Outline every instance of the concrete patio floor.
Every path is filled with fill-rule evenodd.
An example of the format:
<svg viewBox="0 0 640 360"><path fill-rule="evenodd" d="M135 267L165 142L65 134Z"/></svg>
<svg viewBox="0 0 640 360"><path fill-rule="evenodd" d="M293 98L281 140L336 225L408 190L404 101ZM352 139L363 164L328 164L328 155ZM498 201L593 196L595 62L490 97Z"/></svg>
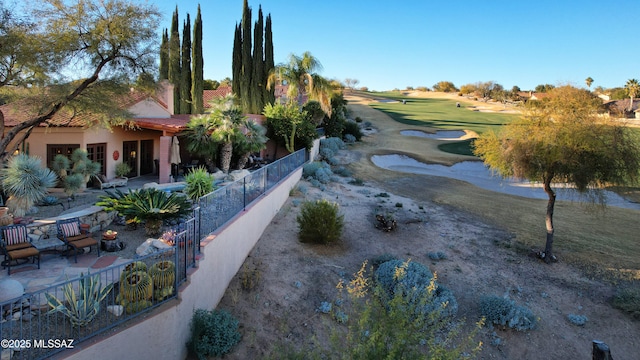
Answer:
<svg viewBox="0 0 640 360"><path fill-rule="evenodd" d="M113 265L118 265L131 260L118 257L117 253L101 251L99 258L94 248L91 252L86 252L83 254L78 254L78 262L75 264L73 255L69 256L63 256L59 253L50 251L41 252L40 269L31 262L11 267L11 274L8 276L6 268L0 268L0 281L7 279L17 280L24 286L25 292L30 292L39 290L47 287L53 284L77 277L82 273L87 273ZM126 187L117 187L125 193L130 189L139 189L145 184L151 182L157 182L157 176L143 176L141 177L129 179L128 183ZM100 194L104 194L104 191L96 189L87 189L87 191L94 191ZM0 260L5 259L0 254ZM99 234L94 233L93 236L99 236Z"/></svg>

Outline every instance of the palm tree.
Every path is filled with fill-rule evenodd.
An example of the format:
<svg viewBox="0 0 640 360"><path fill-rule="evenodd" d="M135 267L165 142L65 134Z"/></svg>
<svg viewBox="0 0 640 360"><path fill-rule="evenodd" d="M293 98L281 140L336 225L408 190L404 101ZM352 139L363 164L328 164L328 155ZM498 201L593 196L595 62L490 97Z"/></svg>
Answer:
<svg viewBox="0 0 640 360"><path fill-rule="evenodd" d="M638 80L636 79L630 79L626 82L625 87L627 90L630 97L630 103L628 111L630 112L633 111L633 104L635 96L639 93L640 93L640 84Z"/></svg>
<svg viewBox="0 0 640 360"><path fill-rule="evenodd" d="M589 77L585 79L585 82L589 89L590 89L590 87L594 81L595 80L590 77Z"/></svg>
<svg viewBox="0 0 640 360"><path fill-rule="evenodd" d="M204 149L212 150L213 147L220 147L219 157L222 172L228 173L230 166L233 147L233 142L239 134L239 129L245 118L236 104L233 94L219 99L212 104L212 109L210 113L192 117L187 125L188 130L187 135L191 140L199 141L199 144L191 144L192 147L200 147L200 152Z"/></svg>
<svg viewBox="0 0 640 360"><path fill-rule="evenodd" d="M322 70L322 64L308 51L299 56L290 53L288 64L281 64L275 67L274 71L269 76L267 86L270 89L276 82L280 82L288 84L287 96L290 101L297 100L299 106L303 105L303 96L307 94L309 98L316 100L320 103L323 110L328 116L331 116L331 109L330 98L332 91L331 82L316 73L316 71Z"/></svg>
<svg viewBox="0 0 640 360"><path fill-rule="evenodd" d="M251 119L247 119L240 134L236 140L236 145L241 155L240 159L238 161L238 169L243 169L245 166L251 154L259 151L265 148L268 140L266 136L266 128Z"/></svg>

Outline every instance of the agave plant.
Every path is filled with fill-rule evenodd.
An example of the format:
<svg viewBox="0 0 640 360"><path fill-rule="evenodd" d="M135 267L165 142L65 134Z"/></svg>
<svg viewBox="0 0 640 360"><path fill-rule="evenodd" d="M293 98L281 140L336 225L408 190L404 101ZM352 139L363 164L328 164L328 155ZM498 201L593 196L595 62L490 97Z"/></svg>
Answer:
<svg viewBox="0 0 640 360"><path fill-rule="evenodd" d="M7 167L0 172L0 181L4 190L9 196L7 203L10 211L17 217L24 216L33 206L37 202L43 199L47 194L47 188L55 186L57 180L55 174L50 169L42 167L40 159L23 154L19 154L9 159Z"/></svg>
<svg viewBox="0 0 640 360"><path fill-rule="evenodd" d="M81 272L81 276L78 286L78 294L74 291L72 282L69 282L63 286L65 300L64 302L49 293L45 293L48 305L52 308L49 313L61 312L68 317L73 326L84 326L91 322L99 312L100 308L100 303L109 293L113 287L113 283L107 286L102 288L99 274L91 277L89 273L85 277Z"/></svg>
<svg viewBox="0 0 640 360"><path fill-rule="evenodd" d="M100 200L96 205L105 207L107 211L115 210L126 218L138 222L145 222L145 229L148 236L156 236L160 234L161 227L164 220L180 219L189 215L191 211L191 202L185 197L175 193L167 194L166 192L152 188L147 189L131 190L125 194L117 190L113 193L107 192L108 196L102 196Z"/></svg>
<svg viewBox="0 0 640 360"><path fill-rule="evenodd" d="M193 200L197 200L201 197L213 191L214 187L213 183L214 179L212 175L207 172L206 168L202 167L198 167L189 172L185 178L186 183L185 192L189 198Z"/></svg>

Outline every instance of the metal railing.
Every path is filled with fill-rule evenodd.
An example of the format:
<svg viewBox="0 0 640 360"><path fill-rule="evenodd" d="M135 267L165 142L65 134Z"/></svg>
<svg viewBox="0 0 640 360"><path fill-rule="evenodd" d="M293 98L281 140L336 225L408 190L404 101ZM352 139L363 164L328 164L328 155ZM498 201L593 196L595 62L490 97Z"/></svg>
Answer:
<svg viewBox="0 0 640 360"><path fill-rule="evenodd" d="M174 240L175 246L122 264L91 272L84 276L99 276L101 288L113 284L113 288L102 301L94 318L84 326L73 326L67 316L60 312L50 312L51 307L47 302L47 294L69 305L64 293L65 286L70 286L78 296L83 277L55 284L40 290L27 293L21 297L0 303L0 339L17 340L7 346L3 345L0 351L10 352L9 359L44 359L67 348L70 338L75 344L114 328L131 319L139 316L177 297L177 288L186 281L189 269L195 266L201 238L213 232L295 170L306 162L306 151L302 149L253 172L244 178L227 185L201 198L190 219L176 226ZM148 271L162 264L167 267L167 262L173 263L174 270L172 284L152 284L152 294L143 300L133 301L124 294L132 287L128 283L139 284L126 276L144 277L144 274L135 274L134 267L139 267L142 262ZM203 216L207 221L200 221Z"/></svg>
<svg viewBox="0 0 640 360"><path fill-rule="evenodd" d="M202 218L207 220L202 222L200 231L203 236L213 232L228 221L258 198L276 185L283 179L306 162L306 150L302 149L269 164L255 171L241 179L218 189L200 198L199 203Z"/></svg>

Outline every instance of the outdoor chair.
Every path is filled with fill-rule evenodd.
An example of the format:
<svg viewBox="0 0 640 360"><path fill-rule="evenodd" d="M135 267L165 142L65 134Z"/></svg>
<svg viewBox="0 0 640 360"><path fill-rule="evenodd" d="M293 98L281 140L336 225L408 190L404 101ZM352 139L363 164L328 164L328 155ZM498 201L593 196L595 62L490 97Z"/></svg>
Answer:
<svg viewBox="0 0 640 360"><path fill-rule="evenodd" d="M34 264L37 257L38 265L38 269L40 269L40 252L30 241L26 225L21 224L0 227L0 246L4 256L3 266L7 267L8 275L10 275L10 270L12 261L17 261L23 259L27 259L31 258Z"/></svg>
<svg viewBox="0 0 640 360"><path fill-rule="evenodd" d="M96 246L98 258L100 255L100 246L99 241L91 237L87 231L81 230L79 218L70 218L72 219L58 220L56 221L57 233L58 238L64 242L69 251L73 250L74 256L74 260L77 264L77 255L79 250L89 247Z"/></svg>

